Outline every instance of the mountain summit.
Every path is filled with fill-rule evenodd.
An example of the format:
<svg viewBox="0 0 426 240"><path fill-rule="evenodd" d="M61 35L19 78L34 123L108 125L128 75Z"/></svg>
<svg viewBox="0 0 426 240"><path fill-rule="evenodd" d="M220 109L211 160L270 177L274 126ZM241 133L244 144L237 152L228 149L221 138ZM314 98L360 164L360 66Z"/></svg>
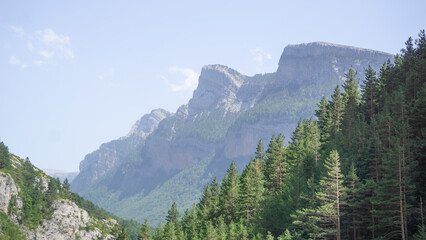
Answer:
<svg viewBox="0 0 426 240"><path fill-rule="evenodd" d="M146 218L154 224L164 217L172 202L177 202L181 209L189 207L199 198L202 186L219 174L223 173L230 162L234 160L240 169L248 162L259 139L269 140L273 134L283 133L289 139L300 118L308 118L312 116L321 97L330 95L335 86L343 82L345 72L351 67L361 73L369 66L376 70L393 55L371 50L320 42L292 45L285 47L276 72L251 76L246 76L230 68L220 65L208 65L203 67L199 79L199 84L188 104L182 105L175 114L154 112L141 118L140 123L147 127L134 126L127 136L102 145L98 150L86 156L80 165L80 173L71 184L72 189L117 215L141 221ZM144 121L144 117L154 121ZM357 76L362 79L363 74Z"/></svg>

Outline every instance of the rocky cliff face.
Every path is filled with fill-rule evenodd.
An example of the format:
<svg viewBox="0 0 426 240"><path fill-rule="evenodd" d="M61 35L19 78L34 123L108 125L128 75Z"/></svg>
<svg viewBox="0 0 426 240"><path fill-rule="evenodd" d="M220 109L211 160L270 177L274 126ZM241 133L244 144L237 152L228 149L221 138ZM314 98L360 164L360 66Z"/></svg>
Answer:
<svg viewBox="0 0 426 240"><path fill-rule="evenodd" d="M135 123L128 134L124 137L101 145L99 149L87 155L84 160L80 163L80 172L72 182L72 190L79 192L102 177L107 172L115 166L116 166L124 159L133 153L138 151L137 148L139 145L143 144L147 136L153 132L161 121L166 118L171 116L171 114L165 110L161 109L156 109L151 111L151 113L143 116Z"/></svg>
<svg viewBox="0 0 426 240"><path fill-rule="evenodd" d="M14 181L10 174L6 173L0 172L0 212L4 212L4 213L8 214L9 208L8 210L9 203L11 200L13 196L17 197L18 191L18 190Z"/></svg>
<svg viewBox="0 0 426 240"><path fill-rule="evenodd" d="M143 206L150 206L149 201L158 201L150 196L152 189L156 196L170 204L175 201L184 206L185 196L175 197L165 193L161 195L160 190L166 186L182 187L170 182L174 177L200 163L209 156L209 161L202 165L202 173L197 172L197 177L185 176L185 184L192 184L191 181L206 182L216 175L222 173L232 160L236 160L237 165L243 165L253 154L260 138L266 145L273 134L283 133L289 139L300 118L308 118L312 116L321 97L330 95L336 85L343 82L345 73L352 65L360 74L370 65L376 70L393 55L370 50L319 42L287 46L282 53L277 72L249 77L225 66L219 65L204 66L199 78L199 84L188 104L183 105L173 116L165 117L156 129L147 134L145 142L137 147L139 151L133 160L124 159L119 166L103 168L81 162L80 170L89 169L93 174L90 179L72 182L73 188L102 206L124 217L131 217L142 221L144 217L137 214L139 210L150 216L157 215ZM107 156L98 155L97 162L104 164L111 153ZM128 147L116 145L113 149L117 152ZM147 204L130 206L136 200ZM157 214L158 218L149 220L155 224L162 217ZM98 168L103 169L102 174L98 174ZM128 209L127 213L121 209ZM109 200L105 202L106 195ZM361 79L363 74L358 75Z"/></svg>
<svg viewBox="0 0 426 240"><path fill-rule="evenodd" d="M360 73L363 73L365 68L370 65L375 69L379 69L381 64L383 64L387 59L392 58L392 55L378 51L322 42L315 42L311 43L286 46L279 62L279 66L277 72L277 81L273 84L277 87L281 87L291 89L297 89L308 84L327 84L331 81L335 82L343 79L344 74L351 66Z"/></svg>
<svg viewBox="0 0 426 240"><path fill-rule="evenodd" d="M27 239L49 240L53 239L58 240L75 240L79 239L83 240L102 239L108 240L116 238L110 234L103 233L97 226L105 225L110 228L112 228L118 223L114 220L99 220L91 218L86 211L80 208L72 201L65 199L58 199L53 203L52 207L54 211L50 219L45 219L35 231L27 231Z"/></svg>
<svg viewBox="0 0 426 240"><path fill-rule="evenodd" d="M306 44L290 45L285 48L279 62L279 66L274 81L265 87L268 96L256 107L243 114L239 125L232 126L227 133L225 148L225 157L230 158L236 158L250 155L256 147L258 140L262 139L266 144L272 135L282 133L288 141L300 118L308 118L312 116L318 102L322 96L330 96L335 86L344 82L344 74L352 66L358 73L357 78L363 79L364 70L369 66L378 71L383 63L394 56L390 54L366 49L321 42L315 42ZM263 111L259 108L266 109L275 107L281 110ZM245 122L248 115L258 116Z"/></svg>
<svg viewBox="0 0 426 240"><path fill-rule="evenodd" d="M54 201L49 208L53 213L48 217L44 218L42 222L33 222L29 221L30 217L26 216L22 199L25 199L25 204L32 205L28 202L35 196L42 199L44 194L48 191L49 187L50 178L36 168L32 170L28 168L28 162L26 168L22 167L24 164L23 160L11 154L12 166L13 173L8 173L4 169L0 169L0 213L3 220L0 223L0 230L3 230L3 224L6 224L6 229L12 225L17 226L20 233L12 236L17 237L21 236L26 239L34 239L45 240L56 239L60 240L77 239L116 239L111 233L118 224L116 220L112 219L106 220L99 219L89 216L87 211L79 207L72 200L61 198ZM30 177L35 176L32 181L35 188L30 193L20 189L29 187L22 184L22 176ZM0 239L8 239L10 233L0 231ZM7 220L3 223L4 217L7 216ZM14 176L21 176L14 180ZM38 195L33 191L39 191ZM40 210L46 211L44 208Z"/></svg>

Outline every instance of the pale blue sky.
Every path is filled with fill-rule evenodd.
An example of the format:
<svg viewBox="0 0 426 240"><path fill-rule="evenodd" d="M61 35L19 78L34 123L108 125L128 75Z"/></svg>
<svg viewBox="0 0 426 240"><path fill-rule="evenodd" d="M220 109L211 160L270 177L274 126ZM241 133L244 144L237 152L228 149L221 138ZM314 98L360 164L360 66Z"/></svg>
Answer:
<svg viewBox="0 0 426 240"><path fill-rule="evenodd" d="M286 45L316 41L324 41L396 53L401 49L409 36L416 37L420 29L425 28L426 18L426 1L231 1L146 1L15 1L0 1L0 141L4 141L12 152L22 157L29 157L37 167L75 171L86 154L98 148L100 144L127 134L133 123L150 110L159 107L175 112L178 106L187 102L196 86L197 77L203 65L221 63L247 75L276 71L281 52Z"/></svg>

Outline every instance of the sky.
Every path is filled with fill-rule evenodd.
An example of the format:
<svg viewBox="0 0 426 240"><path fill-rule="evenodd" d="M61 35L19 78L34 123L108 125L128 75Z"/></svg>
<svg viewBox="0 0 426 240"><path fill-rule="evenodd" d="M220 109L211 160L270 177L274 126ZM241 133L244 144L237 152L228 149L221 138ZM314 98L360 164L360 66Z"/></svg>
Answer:
<svg viewBox="0 0 426 240"><path fill-rule="evenodd" d="M9 147L9 151L23 158L28 157L36 167L78 172L79 163L85 155L95 150L103 143L126 135L134 123L143 115L158 107L174 113L180 105L187 103L196 87L202 67L209 64L223 64L247 75L276 71L281 53L286 45L318 41L322 41L377 50L395 54L400 51L408 37L416 38L420 30L426 27L426 1L220 1L25 1L0 1L0 139Z"/></svg>

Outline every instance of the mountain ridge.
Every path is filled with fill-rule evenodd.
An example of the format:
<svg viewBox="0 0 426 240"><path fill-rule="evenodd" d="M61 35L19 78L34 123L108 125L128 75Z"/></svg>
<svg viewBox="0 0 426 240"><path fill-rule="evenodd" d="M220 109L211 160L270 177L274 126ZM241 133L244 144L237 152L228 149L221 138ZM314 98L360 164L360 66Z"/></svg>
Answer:
<svg viewBox="0 0 426 240"><path fill-rule="evenodd" d="M223 165L228 166L230 161L235 160L240 170L247 163L259 139L267 140L274 134L282 133L289 137L300 118L308 118L313 115L316 104L322 96L331 95L332 89L343 81L344 73L351 66L360 73L371 64L374 69L379 69L382 63L394 56L372 50L365 51L359 48L344 47L340 45L311 43L303 45L293 45L285 47L279 63L277 72L251 76L246 76L231 68L217 64L204 66L199 78L199 84L188 103L183 105L173 114L159 122L157 128L146 137L146 141L128 153L132 158L124 157L105 175L99 178L91 184L86 184L84 189L75 188L75 181L71 185L73 189L104 207L123 217L130 217L142 222L143 218L142 213L152 216L156 215L148 209L134 208L126 213L120 210L120 203L133 196L140 195L139 200L149 197L150 192L164 185L177 174L211 155L211 161L205 161L206 167L202 177L195 181L205 181L218 173L224 172ZM105 196L119 196L113 203L104 201ZM164 208L156 219L148 219L155 224L164 216ZM291 57L292 51L302 57ZM172 202L172 197L168 196L165 201Z"/></svg>

